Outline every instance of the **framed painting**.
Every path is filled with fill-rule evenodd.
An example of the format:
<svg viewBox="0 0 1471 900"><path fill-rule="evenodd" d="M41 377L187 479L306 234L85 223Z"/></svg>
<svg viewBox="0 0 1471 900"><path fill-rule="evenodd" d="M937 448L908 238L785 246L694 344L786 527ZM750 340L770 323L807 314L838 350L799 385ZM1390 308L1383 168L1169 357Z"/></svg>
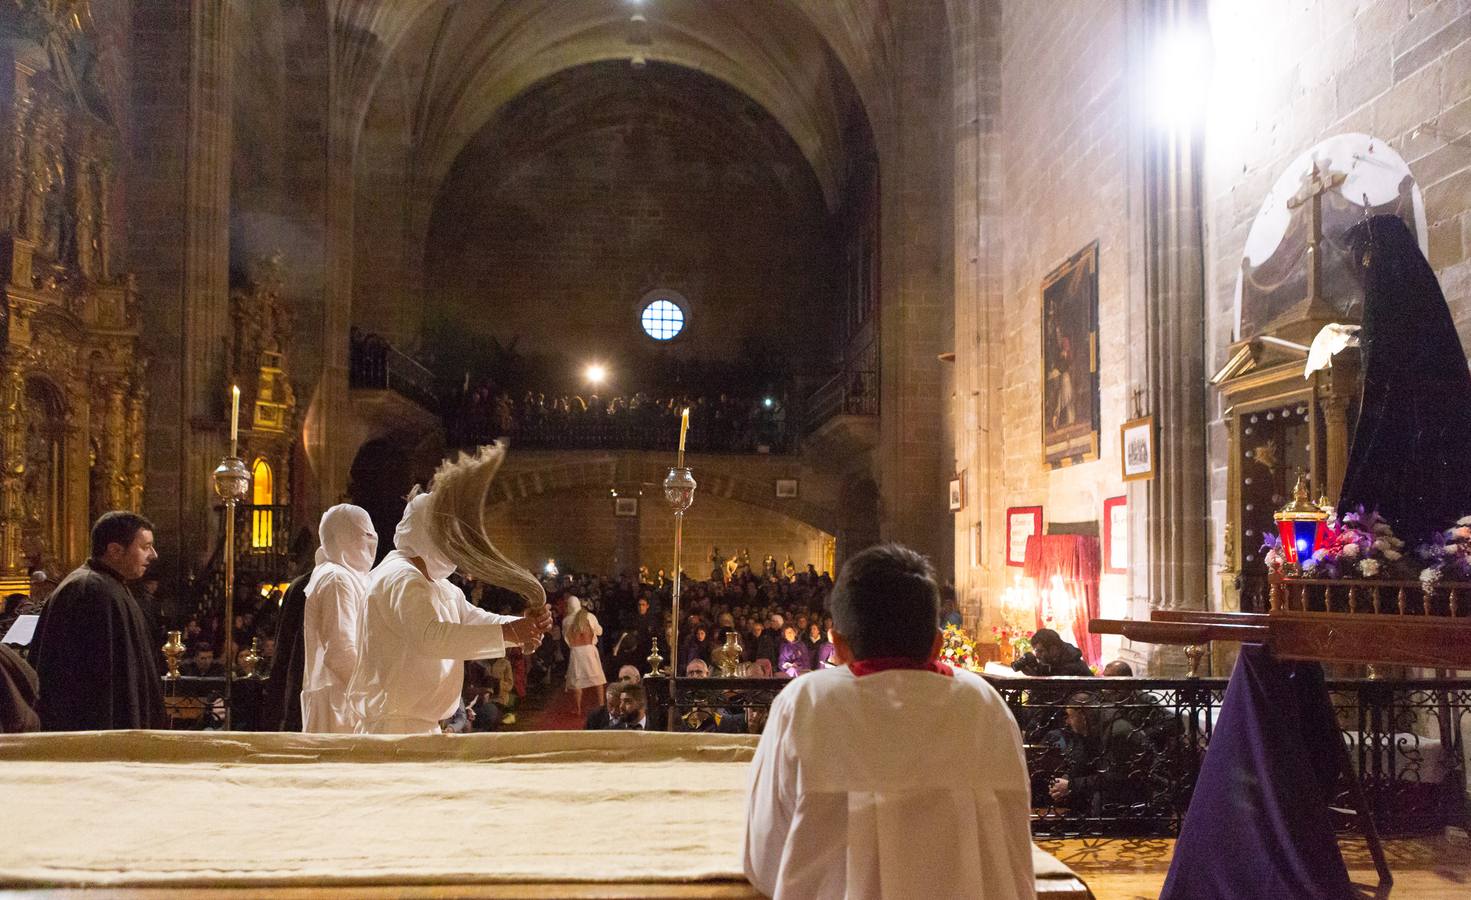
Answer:
<svg viewBox="0 0 1471 900"><path fill-rule="evenodd" d="M1032 535L1042 533L1042 522L1043 508L1040 506L1008 508L1006 517L1007 531L1007 551L1006 562L1007 566L1020 567L1024 565L1027 542Z"/></svg>
<svg viewBox="0 0 1471 900"><path fill-rule="evenodd" d="M775 484L775 496L780 499L794 499L798 497L799 485L798 479L787 479L776 479Z"/></svg>
<svg viewBox="0 0 1471 900"><path fill-rule="evenodd" d="M1053 469L1098 458L1100 407L1098 344L1098 244L1096 240L1049 273L1042 283L1042 422L1044 463Z"/></svg>
<svg viewBox="0 0 1471 900"><path fill-rule="evenodd" d="M1103 511L1103 572L1110 574L1125 574L1128 568L1128 557L1127 498L1122 496L1105 499Z"/></svg>
<svg viewBox="0 0 1471 900"><path fill-rule="evenodd" d="M638 498L616 498L614 502L615 512L615 516L622 517L636 517L638 514Z"/></svg>
<svg viewBox="0 0 1471 900"><path fill-rule="evenodd" d="M1147 480L1153 477L1155 469L1155 449L1153 416L1147 416L1124 423L1121 427L1121 446L1122 476L1124 481Z"/></svg>
<svg viewBox="0 0 1471 900"><path fill-rule="evenodd" d="M964 508L965 494L965 473L961 472L949 481L948 507L951 512L958 512Z"/></svg>

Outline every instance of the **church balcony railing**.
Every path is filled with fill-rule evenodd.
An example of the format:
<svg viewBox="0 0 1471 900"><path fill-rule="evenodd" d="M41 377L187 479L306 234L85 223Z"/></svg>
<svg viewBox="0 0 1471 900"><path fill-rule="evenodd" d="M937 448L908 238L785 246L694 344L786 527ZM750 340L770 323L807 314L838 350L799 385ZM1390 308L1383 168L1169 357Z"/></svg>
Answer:
<svg viewBox="0 0 1471 900"><path fill-rule="evenodd" d="M1021 730L1032 790L1032 831L1038 837L1097 836L1154 836L1178 834L1225 693L1226 679L1072 678L987 678L1007 702ZM1389 834L1417 833L1471 822L1466 793L1466 734L1471 725L1471 679L1329 680L1328 688L1354 766L1380 830ZM680 678L672 702L677 730L760 733L772 700L787 683L787 679ZM669 678L646 678L649 727L664 728L671 707ZM1351 808L1348 780L1340 779L1334 807ZM1069 792L1054 799L1052 786L1062 777L1070 780ZM1355 826L1346 815L1337 825L1346 832ZM1070 716L1079 729L1102 737L1083 736L1069 725Z"/></svg>
<svg viewBox="0 0 1471 900"><path fill-rule="evenodd" d="M837 416L879 416L879 380L877 371L859 370L840 373L814 391L808 403L807 431L811 433Z"/></svg>
<svg viewBox="0 0 1471 900"><path fill-rule="evenodd" d="M377 335L354 333L350 344L350 388L393 391L431 411L438 411L439 407L434 375L424 366Z"/></svg>
<svg viewBox="0 0 1471 900"><path fill-rule="evenodd" d="M499 423L493 421L489 408L473 407L450 421L448 431L456 445L464 447L482 445L505 436L516 449L563 450L662 450L678 445L681 417L656 404L646 411L637 409L608 412L588 410L574 413L540 408L519 411L517 415ZM687 451L700 454L785 454L794 451L795 433L785 408L777 402L769 408L755 399L747 404L733 404L719 414L704 406L693 407L687 439Z"/></svg>

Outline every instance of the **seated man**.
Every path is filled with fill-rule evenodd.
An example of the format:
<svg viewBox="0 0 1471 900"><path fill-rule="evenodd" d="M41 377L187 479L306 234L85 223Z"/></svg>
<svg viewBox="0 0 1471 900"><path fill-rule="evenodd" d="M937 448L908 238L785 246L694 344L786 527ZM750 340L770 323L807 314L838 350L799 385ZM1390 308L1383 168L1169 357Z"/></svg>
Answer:
<svg viewBox="0 0 1471 900"><path fill-rule="evenodd" d="M638 730L647 730L647 722L645 692L642 684L626 684L621 691L616 715L607 727L611 729Z"/></svg>
<svg viewBox="0 0 1471 900"><path fill-rule="evenodd" d="M755 887L774 898L929 897L1033 898L1028 779L1019 731L1000 695L979 677L937 662L940 646L938 588L929 561L904 547L889 545L869 549L848 560L830 597L836 660L846 664L798 678L775 698L752 765L745 846L745 872Z"/></svg>

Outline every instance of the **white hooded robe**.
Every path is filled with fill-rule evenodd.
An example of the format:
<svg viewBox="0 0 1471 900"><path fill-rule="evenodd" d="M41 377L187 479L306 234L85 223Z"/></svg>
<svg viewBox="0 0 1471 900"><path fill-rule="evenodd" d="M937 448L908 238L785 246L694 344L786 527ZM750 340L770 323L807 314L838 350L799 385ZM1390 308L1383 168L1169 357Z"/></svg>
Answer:
<svg viewBox="0 0 1471 900"><path fill-rule="evenodd" d="M460 700L464 680L463 661L503 657L507 650L502 626L517 619L485 612L470 604L462 591L447 580L455 568L430 541L425 524L429 506L429 494L419 494L411 500L395 533L395 548L373 572L359 634L358 662L349 691L360 733L395 734L438 733L439 722L453 715ZM421 558L429 578L410 561L411 556Z"/></svg>
<svg viewBox="0 0 1471 900"><path fill-rule="evenodd" d="M354 733L355 718L347 702L347 688L357 662L357 631L377 547L377 536L367 511L355 506L343 504L329 508L322 516L319 529L320 544L315 567L307 584L302 631L305 654L301 696L302 730L309 733Z"/></svg>

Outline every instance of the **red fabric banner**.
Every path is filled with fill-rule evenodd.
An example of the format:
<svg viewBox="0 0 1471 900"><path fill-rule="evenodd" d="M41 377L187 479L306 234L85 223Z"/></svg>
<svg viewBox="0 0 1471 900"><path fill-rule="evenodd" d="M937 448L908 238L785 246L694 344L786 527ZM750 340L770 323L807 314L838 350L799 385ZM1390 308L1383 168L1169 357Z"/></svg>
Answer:
<svg viewBox="0 0 1471 900"><path fill-rule="evenodd" d="M1075 602L1069 616L1071 623L1057 618L1058 632L1066 639L1070 636L1090 666L1099 666L1101 654L1101 637L1087 632L1088 621L1099 616L1100 541L1095 537L1082 535L1033 535L1028 539L1023 572L1026 577L1034 579L1039 593L1051 590L1054 578L1060 578L1063 587ZM1039 601L1037 613L1038 628L1042 627L1042 605ZM1061 610L1053 609L1056 618Z"/></svg>

